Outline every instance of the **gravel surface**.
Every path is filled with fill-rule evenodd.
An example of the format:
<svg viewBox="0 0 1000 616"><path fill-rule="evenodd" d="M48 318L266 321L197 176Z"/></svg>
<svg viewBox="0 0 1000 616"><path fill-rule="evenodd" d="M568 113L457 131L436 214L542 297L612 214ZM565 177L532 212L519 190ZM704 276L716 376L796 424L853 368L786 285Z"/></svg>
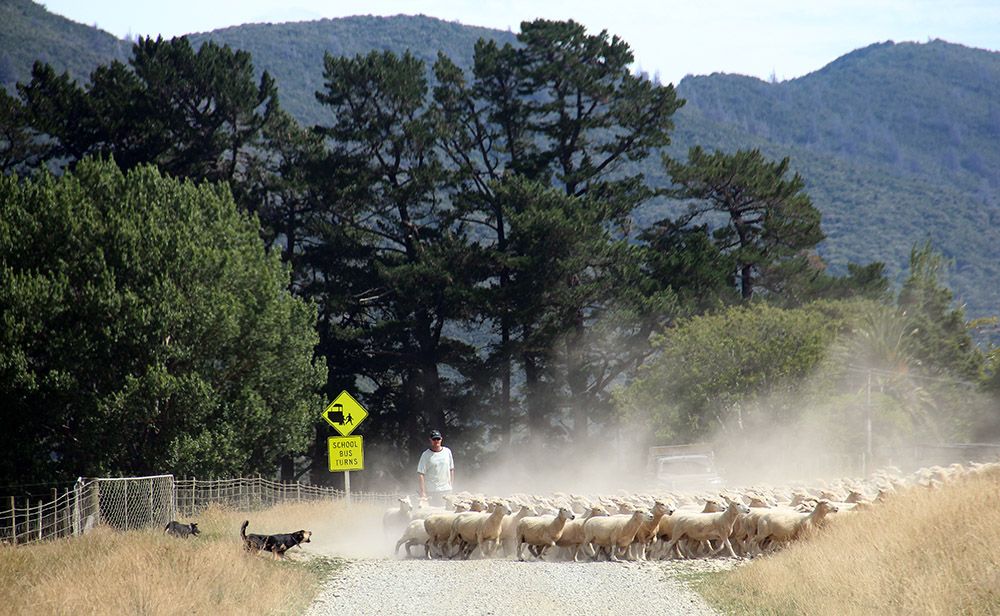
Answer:
<svg viewBox="0 0 1000 616"><path fill-rule="evenodd" d="M673 561L650 563L622 563L520 562L509 560L432 561L419 560L361 559L350 561L320 593L308 612L310 616L337 614L475 615L568 614L575 616L614 614L699 615L717 614L682 579L693 573L731 568L735 560Z"/></svg>

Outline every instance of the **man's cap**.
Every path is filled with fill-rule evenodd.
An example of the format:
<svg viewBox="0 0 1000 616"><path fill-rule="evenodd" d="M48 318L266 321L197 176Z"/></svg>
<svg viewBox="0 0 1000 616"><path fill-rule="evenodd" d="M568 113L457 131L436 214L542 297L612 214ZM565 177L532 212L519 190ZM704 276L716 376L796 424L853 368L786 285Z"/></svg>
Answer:
<svg viewBox="0 0 1000 616"><path fill-rule="evenodd" d="M437 430L431 430L429 434L429 438L433 439L436 438L442 438L441 432Z"/></svg>

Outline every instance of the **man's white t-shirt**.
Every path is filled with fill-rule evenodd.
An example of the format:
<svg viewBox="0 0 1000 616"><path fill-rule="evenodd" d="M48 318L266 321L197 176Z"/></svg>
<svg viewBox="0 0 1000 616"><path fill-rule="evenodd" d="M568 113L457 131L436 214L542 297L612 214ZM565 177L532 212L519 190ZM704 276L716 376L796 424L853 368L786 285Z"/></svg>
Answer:
<svg viewBox="0 0 1000 616"><path fill-rule="evenodd" d="M417 473L425 475L425 487L428 492L443 492L452 490L451 477L451 471L454 467L452 452L448 447L442 447L441 451L436 452L426 449L422 454L418 464Z"/></svg>

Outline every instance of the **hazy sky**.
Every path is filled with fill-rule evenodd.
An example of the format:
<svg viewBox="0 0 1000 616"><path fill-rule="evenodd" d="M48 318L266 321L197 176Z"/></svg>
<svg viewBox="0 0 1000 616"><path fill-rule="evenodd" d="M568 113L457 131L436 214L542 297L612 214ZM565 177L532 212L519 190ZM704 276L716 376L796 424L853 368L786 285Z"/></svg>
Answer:
<svg viewBox="0 0 1000 616"><path fill-rule="evenodd" d="M933 38L993 50L1000 50L1000 0L663 0L652 2L502 0L199 0L173 0L169 2L137 2L133 0L48 0L42 3L51 11L83 23L99 27L121 38L127 34L174 36L246 23L296 21L357 15L423 14L467 24L517 31L521 21L541 17L553 19L573 18L595 32L605 29L624 38L633 48L639 67L650 72L659 71L663 80L677 83L685 74L740 73L766 78L773 74L784 80L816 70L852 49L887 40L924 42Z"/></svg>

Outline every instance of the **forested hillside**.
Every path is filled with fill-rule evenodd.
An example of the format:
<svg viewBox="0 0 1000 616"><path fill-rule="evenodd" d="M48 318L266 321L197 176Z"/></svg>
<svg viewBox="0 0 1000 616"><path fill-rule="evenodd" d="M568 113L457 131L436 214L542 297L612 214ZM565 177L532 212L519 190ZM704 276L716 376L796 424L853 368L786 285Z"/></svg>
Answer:
<svg viewBox="0 0 1000 616"><path fill-rule="evenodd" d="M31 65L37 60L48 63L61 72L67 71L76 78L85 79L97 65L114 59L125 60L132 45L96 28L78 23L49 12L43 6L29 0L0 0L0 87L12 90L16 82L30 79Z"/></svg>
<svg viewBox="0 0 1000 616"><path fill-rule="evenodd" d="M913 244L928 239L953 263L947 280L973 317L995 314L1000 298L1000 197L1000 54L937 41L926 43L880 43L851 53L802 78L776 84L738 75L691 76L678 83L678 93L688 101L678 113L670 154L681 159L692 144L733 151L741 147L759 147L772 158L791 156L793 168L801 173L822 216L826 238L818 251L834 272L844 272L848 262L883 261L890 278L900 283ZM467 69L478 38L513 41L514 34L418 16L361 17L283 24L255 24L190 35L195 46L209 40L251 52L258 73L266 69L275 79L282 106L306 126L326 122L330 117L314 97L323 87L323 53L348 56L373 50L410 51L431 66L440 50ZM0 49L0 80L10 89L14 81L28 78L32 59L39 58L80 77L98 62L126 55L127 46L102 32L58 17L27 1L5 0ZM664 216L661 206L637 211L643 224ZM654 183L666 183L659 165L648 164L642 169Z"/></svg>
<svg viewBox="0 0 1000 616"><path fill-rule="evenodd" d="M325 19L316 21L280 24L251 24L191 35L191 42L197 45L209 40L251 52L259 69L269 71L275 78L281 93L283 107L304 124L310 125L327 121L329 113L316 100L314 93L323 89L323 56L327 52L335 56L350 56L375 50L402 53L407 50L431 66L441 51L467 69L475 43L481 38L507 42L515 41L513 34L421 16L400 16L392 17L361 16L342 19Z"/></svg>

